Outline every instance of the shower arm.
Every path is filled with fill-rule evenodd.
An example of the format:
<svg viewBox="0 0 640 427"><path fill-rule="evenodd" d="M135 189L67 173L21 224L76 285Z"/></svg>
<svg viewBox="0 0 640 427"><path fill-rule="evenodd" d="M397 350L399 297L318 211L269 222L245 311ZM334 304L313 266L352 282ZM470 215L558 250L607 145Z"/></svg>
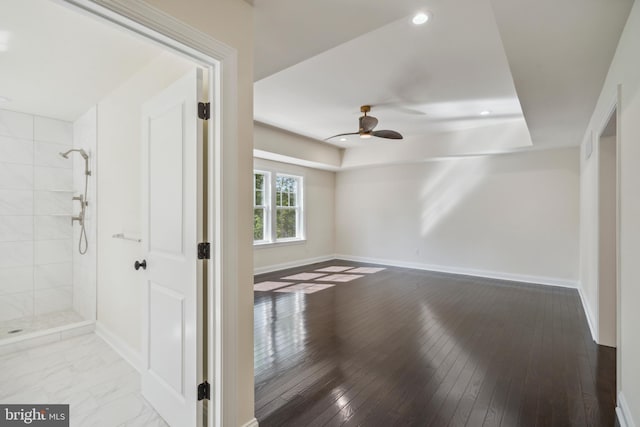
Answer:
<svg viewBox="0 0 640 427"><path fill-rule="evenodd" d="M84 158L85 162L85 175L87 176L91 176L91 172L89 168L89 156L85 150L81 148L79 149L71 149L65 152L61 152L59 153L63 158L68 159L69 154L73 152L77 152Z"/></svg>

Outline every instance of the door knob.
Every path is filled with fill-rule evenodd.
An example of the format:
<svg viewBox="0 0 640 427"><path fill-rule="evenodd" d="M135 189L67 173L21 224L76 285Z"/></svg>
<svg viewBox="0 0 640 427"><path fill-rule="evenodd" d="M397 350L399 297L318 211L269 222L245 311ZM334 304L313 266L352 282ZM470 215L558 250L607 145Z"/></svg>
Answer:
<svg viewBox="0 0 640 427"><path fill-rule="evenodd" d="M146 270L147 265L146 260L142 260L142 262L136 261L134 265L135 269L135 270L139 270L141 268L145 270Z"/></svg>

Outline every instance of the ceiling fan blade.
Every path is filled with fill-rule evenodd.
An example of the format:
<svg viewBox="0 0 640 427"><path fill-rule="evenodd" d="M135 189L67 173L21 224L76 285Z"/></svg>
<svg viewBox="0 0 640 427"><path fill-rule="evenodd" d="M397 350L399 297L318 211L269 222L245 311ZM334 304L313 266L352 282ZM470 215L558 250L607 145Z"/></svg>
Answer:
<svg viewBox="0 0 640 427"><path fill-rule="evenodd" d="M325 141L328 140L338 137L343 136L358 135L361 133L357 132L352 132L354 133L345 133L339 134L326 138Z"/></svg>
<svg viewBox="0 0 640 427"><path fill-rule="evenodd" d="M372 132L372 135L377 137L391 139L403 139L403 136L399 133L395 131L389 130L379 130L381 131L376 131Z"/></svg>
<svg viewBox="0 0 640 427"><path fill-rule="evenodd" d="M360 132L367 133L371 132L377 125L378 123L378 119L374 117L370 116L362 116L359 118L359 122Z"/></svg>

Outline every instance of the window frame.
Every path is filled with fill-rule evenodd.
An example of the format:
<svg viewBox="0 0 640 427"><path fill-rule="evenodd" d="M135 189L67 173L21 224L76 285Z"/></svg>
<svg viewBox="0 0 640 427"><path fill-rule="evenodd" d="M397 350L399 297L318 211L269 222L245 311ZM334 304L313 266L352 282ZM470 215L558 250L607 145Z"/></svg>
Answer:
<svg viewBox="0 0 640 427"><path fill-rule="evenodd" d="M304 192L303 190L304 180L303 176L286 173L275 173L273 182L274 194L273 207L274 205L273 226L273 241L277 243L284 242L290 242L305 240L303 222L303 207L304 203L303 196ZM277 189L276 185L278 177L291 178L297 180L296 205L295 207L283 206L278 206L277 201ZM278 209L295 209L296 213L296 237L278 238L277 235L277 213Z"/></svg>
<svg viewBox="0 0 640 427"><path fill-rule="evenodd" d="M253 194L254 214L255 216L255 209L264 209L265 215L263 240L253 240L254 247L265 247L281 245L297 244L306 242L305 216L304 201L304 184L305 180L303 175L260 168L253 169ZM284 177L295 178L297 182L296 202L297 206L293 207L296 211L296 237L284 238L277 238L277 209L278 211L276 184L278 177ZM255 198L256 193L255 182L255 174L261 174L265 176L264 182L265 184L264 190L266 197L263 198L264 205L255 205Z"/></svg>
<svg viewBox="0 0 640 427"><path fill-rule="evenodd" d="M271 218L271 196L270 192L271 186L271 172L262 170L256 170L253 171L253 202L254 216L256 209L262 209L264 213L263 216L263 239L259 240L253 239L254 245L266 244L271 243L271 227L272 223ZM263 175L263 190L262 205L256 205L256 175ZM255 227L254 229L254 237L255 235Z"/></svg>

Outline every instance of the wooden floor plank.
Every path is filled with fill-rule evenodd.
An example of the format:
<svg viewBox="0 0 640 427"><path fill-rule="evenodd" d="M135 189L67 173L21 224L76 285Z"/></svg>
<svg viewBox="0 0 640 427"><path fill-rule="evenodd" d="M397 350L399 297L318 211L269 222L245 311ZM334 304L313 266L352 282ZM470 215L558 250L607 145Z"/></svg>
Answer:
<svg viewBox="0 0 640 427"><path fill-rule="evenodd" d="M592 341L578 294L576 290L390 267L312 294L269 292L255 292L254 315L255 403L256 415L261 426L407 426L613 426L615 422L615 349L598 346ZM283 281L284 277L333 265L370 266L366 264L334 260L254 277L256 281Z"/></svg>

